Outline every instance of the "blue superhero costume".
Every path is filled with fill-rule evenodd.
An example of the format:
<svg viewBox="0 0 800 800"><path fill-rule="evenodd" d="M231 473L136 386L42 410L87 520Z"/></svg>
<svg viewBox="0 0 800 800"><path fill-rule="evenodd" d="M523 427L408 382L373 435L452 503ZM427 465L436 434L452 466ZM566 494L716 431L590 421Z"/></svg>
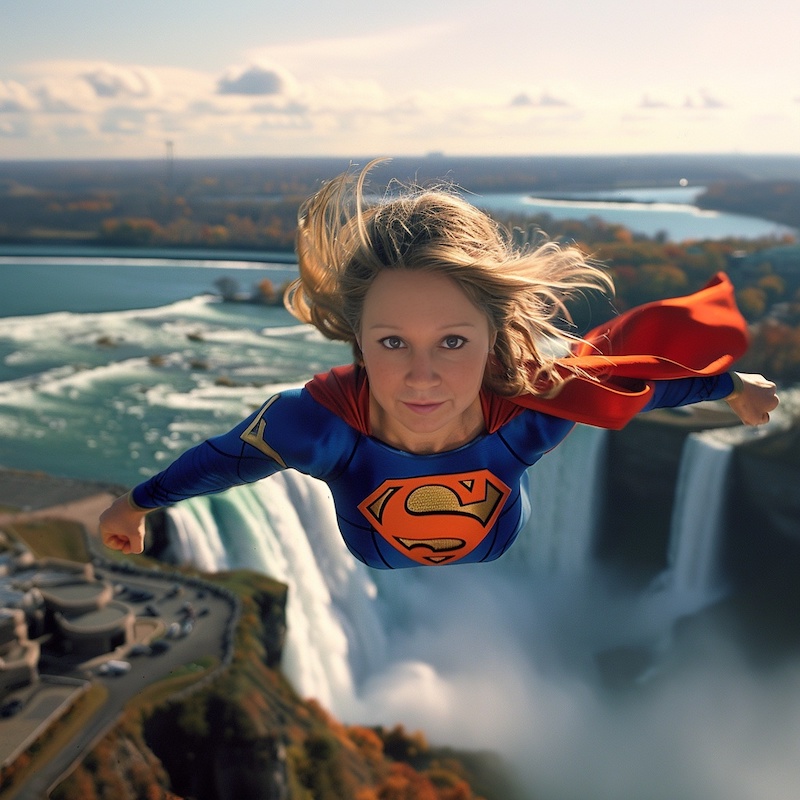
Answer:
<svg viewBox="0 0 800 800"><path fill-rule="evenodd" d="M307 388L283 392L269 399L261 409L226 434L204 442L181 456L169 468L132 490L134 503L145 508L167 505L192 496L217 492L235 485L252 482L289 467L325 481L333 494L339 527L350 552L369 566L381 568L494 560L511 545L530 513L523 477L526 470L567 435L575 423L536 411L522 409L504 424L454 451L420 456L397 450L358 430L315 400ZM673 406L726 396L733 388L729 376L658 382L650 407ZM484 395L490 405L507 403L494 395Z"/></svg>
<svg viewBox="0 0 800 800"><path fill-rule="evenodd" d="M331 488L341 534L353 555L371 567L388 568L488 561L498 558L511 545L530 514L525 471L566 437L576 420L616 428L640 410L676 406L728 396L734 387L729 374L714 374L728 366L747 344L744 323L732 302L732 289L720 275L703 292L679 299L636 309L592 336L616 347L621 338L633 346L637 326L654 332L647 356L576 355L564 360L588 373L602 373L602 380L582 378L568 382L569 392L549 400L537 397L503 398L484 389L480 394L486 432L456 450L422 456L395 449L369 435L369 388L363 367L339 367L310 381L303 389L285 391L270 398L261 409L227 433L191 448L162 472L131 490L134 504L149 509L261 479L289 467L323 480ZM697 323L708 336L696 346L668 344L681 328L690 329ZM593 407L582 402L581 391L587 391ZM688 307L690 319L679 321ZM710 305L710 319L703 319Z"/></svg>

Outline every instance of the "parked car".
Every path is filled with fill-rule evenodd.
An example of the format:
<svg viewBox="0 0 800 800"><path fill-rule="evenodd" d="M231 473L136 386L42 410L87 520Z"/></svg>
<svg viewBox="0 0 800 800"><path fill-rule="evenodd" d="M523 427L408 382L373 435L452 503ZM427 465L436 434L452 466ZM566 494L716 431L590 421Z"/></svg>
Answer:
<svg viewBox="0 0 800 800"><path fill-rule="evenodd" d="M129 589L127 596L128 601L136 603L143 602L147 602L154 599L155 595L150 591L135 589Z"/></svg>
<svg viewBox="0 0 800 800"><path fill-rule="evenodd" d="M181 607L180 612L188 617L193 618L196 613L194 607L192 603L186 600Z"/></svg>
<svg viewBox="0 0 800 800"><path fill-rule="evenodd" d="M0 708L0 717L7 718L14 716L22 709L24 704L22 700L18 698L14 698L5 702Z"/></svg>
<svg viewBox="0 0 800 800"><path fill-rule="evenodd" d="M167 629L166 636L171 639L175 639L181 637L181 627L178 622L174 622L169 625Z"/></svg>
<svg viewBox="0 0 800 800"><path fill-rule="evenodd" d="M129 672L131 668L130 662L112 659L101 664L98 669L98 674L108 676L118 676L123 675Z"/></svg>

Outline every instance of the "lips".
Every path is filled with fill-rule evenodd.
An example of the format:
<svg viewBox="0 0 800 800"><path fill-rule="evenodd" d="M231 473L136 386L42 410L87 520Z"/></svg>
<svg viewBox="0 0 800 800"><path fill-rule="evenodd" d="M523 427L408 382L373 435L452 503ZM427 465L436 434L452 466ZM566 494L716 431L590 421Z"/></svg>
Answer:
<svg viewBox="0 0 800 800"><path fill-rule="evenodd" d="M434 412L443 406L443 402L426 403L404 402L403 405L415 414L426 415Z"/></svg>

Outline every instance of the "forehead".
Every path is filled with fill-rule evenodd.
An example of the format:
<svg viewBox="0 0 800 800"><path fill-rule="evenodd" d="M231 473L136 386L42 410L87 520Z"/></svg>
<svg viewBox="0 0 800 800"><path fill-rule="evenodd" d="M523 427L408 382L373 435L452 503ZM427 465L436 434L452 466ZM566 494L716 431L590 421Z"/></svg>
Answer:
<svg viewBox="0 0 800 800"><path fill-rule="evenodd" d="M454 280L447 276L431 272L399 269L382 271L374 280L365 297L363 313L364 317L386 317L394 319L411 318L422 316L443 316L458 315L469 321L485 316Z"/></svg>

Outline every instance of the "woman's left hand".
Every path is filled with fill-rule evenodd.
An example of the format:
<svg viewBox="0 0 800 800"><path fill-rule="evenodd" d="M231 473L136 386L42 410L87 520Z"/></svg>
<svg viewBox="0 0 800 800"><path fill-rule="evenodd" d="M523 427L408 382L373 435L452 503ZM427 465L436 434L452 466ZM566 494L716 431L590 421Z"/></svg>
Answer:
<svg viewBox="0 0 800 800"><path fill-rule="evenodd" d="M755 426L767 423L770 418L770 413L779 405L779 399L776 392L776 384L759 374L732 373L740 379L741 385L737 386L736 378L734 376L734 383L736 387L734 393L725 399L728 404L744 424Z"/></svg>

